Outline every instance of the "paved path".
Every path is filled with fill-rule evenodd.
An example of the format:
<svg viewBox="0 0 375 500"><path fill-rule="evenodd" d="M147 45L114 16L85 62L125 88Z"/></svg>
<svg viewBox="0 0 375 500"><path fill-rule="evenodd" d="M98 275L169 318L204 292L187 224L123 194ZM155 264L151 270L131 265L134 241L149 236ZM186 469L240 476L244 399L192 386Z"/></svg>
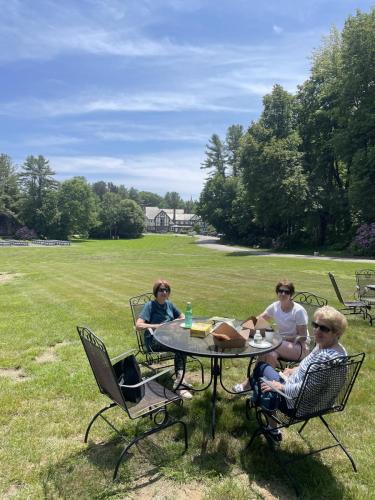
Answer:
<svg viewBox="0 0 375 500"><path fill-rule="evenodd" d="M375 259L351 258L306 255L298 254L285 254L277 253L237 246L227 245L219 243L220 238L216 237L202 236L197 236L197 240L196 243L215 250L227 252L244 255L264 256L294 258L304 259L308 258L320 260L331 260L347 262L358 262L375 264Z"/></svg>

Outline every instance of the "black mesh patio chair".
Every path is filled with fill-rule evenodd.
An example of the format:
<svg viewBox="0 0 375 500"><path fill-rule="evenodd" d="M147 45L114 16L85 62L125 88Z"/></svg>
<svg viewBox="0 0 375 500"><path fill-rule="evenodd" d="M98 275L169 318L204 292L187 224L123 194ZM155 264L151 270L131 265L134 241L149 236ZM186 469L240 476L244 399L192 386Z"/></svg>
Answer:
<svg viewBox="0 0 375 500"><path fill-rule="evenodd" d="M344 314L349 315L354 315L361 314L365 320L367 316L367 310L369 307L366 303L361 300L348 301L344 301L340 291L333 273L329 272L328 274L336 294L338 300L344 307L339 310Z"/></svg>
<svg viewBox="0 0 375 500"><path fill-rule="evenodd" d="M375 309L375 269L363 269L355 272L357 287L357 296L359 300L363 302L368 306L367 313L371 326L372 325L374 317L369 311L371 311L373 306Z"/></svg>
<svg viewBox="0 0 375 500"><path fill-rule="evenodd" d="M145 360L144 364L149 368L154 371L160 368L160 367L173 366L174 354L173 352L156 352L148 350L145 340L145 334L146 330L138 330L136 327L136 322L145 304L154 298L153 292L147 292L133 297L129 298L129 303L132 315L134 329L137 339L138 349L138 353L142 354ZM198 363L200 368L202 384L204 382L204 371L203 366L200 360L192 356L188 361L194 361Z"/></svg>
<svg viewBox="0 0 375 500"><path fill-rule="evenodd" d="M169 368L137 383L132 385L127 385L118 382L115 371L117 363L129 355L129 351L111 360L108 355L105 345L89 328L77 326L77 329L100 392L112 401L96 413L88 425L84 440L86 444L92 425L99 416L119 435L123 438L127 435L118 430L103 413L115 407L122 409L130 419L137 419L141 417L148 417L154 425L148 430L136 436L125 446L116 463L112 479L116 479L120 464L127 456L129 449L140 440L176 424L182 428L184 438L185 452L188 446L186 423L172 417L168 412L167 406L171 404L183 404L180 396L159 383L155 379L171 371ZM144 386L144 393L136 403L128 400L125 394L126 389L136 389Z"/></svg>
<svg viewBox="0 0 375 500"><path fill-rule="evenodd" d="M289 470L288 465L303 458L334 447L340 447L352 464L353 470L357 471L355 463L348 451L343 445L324 417L329 414L340 412L345 409L348 399L363 361L365 354L361 353L353 355L340 357L321 363L313 363L309 366L297 395L294 399L287 397L285 393L275 390L292 405L285 413L279 409L270 410L262 406L260 401L255 404L256 416L259 426L254 432L248 445L249 448L257 436L263 435L270 446L280 464L286 473L298 494L299 490L298 486ZM304 423L298 431L300 435L309 421L314 418L319 418L334 439L334 443L322 447L294 457L288 460L282 460L277 452L274 441L266 427L270 418L275 421L277 429L286 428L299 423ZM249 398L246 403L246 414L250 419L250 411L255 405ZM272 383L262 379L272 387Z"/></svg>
<svg viewBox="0 0 375 500"><path fill-rule="evenodd" d="M310 335L307 340L307 343L310 353L315 346L315 340L311 333L311 328L310 326L314 316L315 311L321 307L328 304L328 300L311 292L300 291L296 293L293 297L293 301L303 306L307 313L308 319L307 328L310 329ZM294 366L301 361L292 361L282 358L277 359L281 368L290 367ZM299 340L305 340L307 337L300 337L296 336L296 343Z"/></svg>

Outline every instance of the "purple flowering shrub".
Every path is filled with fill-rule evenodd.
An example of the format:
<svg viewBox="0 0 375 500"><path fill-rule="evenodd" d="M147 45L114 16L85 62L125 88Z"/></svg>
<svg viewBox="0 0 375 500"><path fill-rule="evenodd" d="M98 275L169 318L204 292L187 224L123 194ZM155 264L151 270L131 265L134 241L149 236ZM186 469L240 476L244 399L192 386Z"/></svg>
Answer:
<svg viewBox="0 0 375 500"><path fill-rule="evenodd" d="M35 239L37 238L37 234L35 230L33 229L29 229L28 227L24 226L23 226L16 231L15 236L16 239L25 240L30 240Z"/></svg>
<svg viewBox="0 0 375 500"><path fill-rule="evenodd" d="M370 224L362 224L357 230L356 235L352 244L352 249L357 255L375 256L375 222Z"/></svg>

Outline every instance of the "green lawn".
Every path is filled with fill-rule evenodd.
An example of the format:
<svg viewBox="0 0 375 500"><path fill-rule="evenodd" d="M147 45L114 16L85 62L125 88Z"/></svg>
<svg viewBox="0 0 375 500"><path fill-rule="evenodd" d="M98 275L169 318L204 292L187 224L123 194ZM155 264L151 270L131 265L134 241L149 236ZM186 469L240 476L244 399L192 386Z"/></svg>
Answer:
<svg viewBox="0 0 375 500"><path fill-rule="evenodd" d="M106 402L97 390L75 328L77 324L90 326L106 343L112 356L136 345L127 298L151 288L154 278L165 277L172 282L172 300L183 309L187 300L192 302L194 315L225 315L239 318L258 313L274 299L274 285L279 278L288 277L295 282L297 290L313 291L327 298L331 305L339 306L326 272L334 271L345 297L351 297L355 285L354 270L375 266L367 264L309 259L278 258L219 252L195 245L191 237L148 236L134 241L91 241L75 243L69 247L45 248L0 248L1 337L0 341L1 423L0 498L121 498L128 497L183 498L189 496L200 498L272 498L294 498L294 493L261 438L249 453L245 448L256 423L245 418L243 397L233 397L220 390L216 440L204 441L209 421L209 391L198 394L179 411L189 428L189 451L182 457L180 444L173 442L167 447L163 438L145 441L120 470L120 482L112 483L111 474L122 445L100 421L92 429L90 446L83 444L83 433L90 418ZM359 317L352 317L343 342L350 353L365 351L367 356L345 413L328 418L355 458L360 472L353 473L348 460L336 448L297 463L293 468L307 498L373 498L375 442L372 426L374 402L374 353L375 329ZM224 376L229 385L242 379L247 368L244 360L229 363ZM293 429L285 431L284 453L294 453L306 448ZM327 438L321 426L310 422L306 434L312 444Z"/></svg>

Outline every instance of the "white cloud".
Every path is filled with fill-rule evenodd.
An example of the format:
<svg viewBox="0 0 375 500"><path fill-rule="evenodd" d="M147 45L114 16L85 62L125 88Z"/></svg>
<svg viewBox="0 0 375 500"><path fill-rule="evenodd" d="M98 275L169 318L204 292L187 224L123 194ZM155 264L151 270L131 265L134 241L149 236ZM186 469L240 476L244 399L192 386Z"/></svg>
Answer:
<svg viewBox="0 0 375 500"><path fill-rule="evenodd" d="M283 28L277 25L273 25L273 30L276 34L280 34L283 33L284 29L283 31Z"/></svg>
<svg viewBox="0 0 375 500"><path fill-rule="evenodd" d="M29 147L42 147L44 148L50 146L61 146L71 144L76 144L82 142L78 137L59 135L44 135L42 136L32 136L27 138L23 143L24 146Z"/></svg>
<svg viewBox="0 0 375 500"><path fill-rule="evenodd" d="M183 91L179 92L168 91L119 94L112 93L109 97L96 97L94 91L89 95L84 95L76 97L68 97L64 99L40 99L20 100L0 105L0 114L12 116L21 115L52 117L75 115L81 115L99 112L170 112L193 111L223 111L250 112L250 109L220 101L217 89L211 93L206 88L200 95L196 92Z"/></svg>
<svg viewBox="0 0 375 500"><path fill-rule="evenodd" d="M129 155L122 158L109 156L79 156L73 157L61 156L49 157L51 167L56 173L57 178L61 180L77 175L82 175L90 182L102 180L119 184L123 184L127 187L134 187L139 190L146 190L164 195L168 191L178 191L184 199L197 198L202 190L206 173L199 168L203 158L202 151L190 150L180 150L171 152L165 152L141 155Z"/></svg>
<svg viewBox="0 0 375 500"><path fill-rule="evenodd" d="M198 142L206 142L208 136L213 132L207 130L206 132L190 129L181 128L141 127L132 126L125 130L121 131L114 131L107 127L107 130L98 130L95 134L97 138L107 141L130 141L134 142L143 141L159 141Z"/></svg>

